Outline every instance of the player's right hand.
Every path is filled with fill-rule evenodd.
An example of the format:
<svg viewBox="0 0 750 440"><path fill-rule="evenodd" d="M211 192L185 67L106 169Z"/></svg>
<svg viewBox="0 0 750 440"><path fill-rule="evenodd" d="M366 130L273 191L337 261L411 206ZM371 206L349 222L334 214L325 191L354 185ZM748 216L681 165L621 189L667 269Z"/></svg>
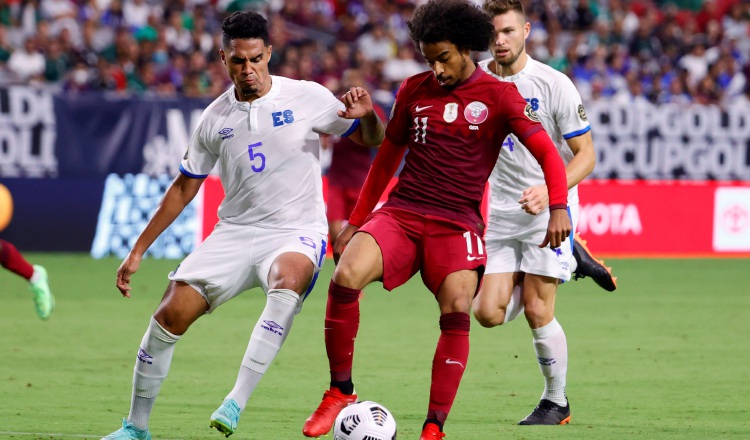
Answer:
<svg viewBox="0 0 750 440"><path fill-rule="evenodd" d="M347 224L341 231L336 238L333 250L333 254L335 263L337 264L341 255L343 252L346 246L351 240L353 236L357 231L359 227L349 224Z"/></svg>
<svg viewBox="0 0 750 440"><path fill-rule="evenodd" d="M117 271L116 286L122 295L123 297L130 298L130 293L131 288L130 283L131 279L131 275L137 271L141 263L142 255L134 254L130 252L120 266Z"/></svg>
<svg viewBox="0 0 750 440"><path fill-rule="evenodd" d="M570 234L572 228L569 216L566 209L556 209L551 211L548 226L547 233L543 242L537 247L543 248L548 245L553 249L559 248Z"/></svg>
<svg viewBox="0 0 750 440"><path fill-rule="evenodd" d="M346 108L344 111L338 111L338 116L349 119L356 119L361 118L373 112L373 105L372 100L368 92L363 87L351 87L350 90L345 93L341 96L340 101L345 104Z"/></svg>
<svg viewBox="0 0 750 440"><path fill-rule="evenodd" d="M549 198L547 189L547 185L541 185L533 186L524 190L521 197L518 202L522 205L523 210L529 214L533 215L537 215L544 211L549 206Z"/></svg>

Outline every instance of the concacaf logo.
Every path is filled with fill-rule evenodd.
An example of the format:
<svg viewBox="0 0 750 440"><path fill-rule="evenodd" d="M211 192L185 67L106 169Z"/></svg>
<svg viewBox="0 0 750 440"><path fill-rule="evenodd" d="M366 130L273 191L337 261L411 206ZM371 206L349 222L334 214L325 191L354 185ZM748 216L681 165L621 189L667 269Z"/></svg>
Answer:
<svg viewBox="0 0 750 440"><path fill-rule="evenodd" d="M531 120L536 122L540 122L540 119L537 113L533 110L531 105L527 103L524 110L524 114Z"/></svg>
<svg viewBox="0 0 750 440"><path fill-rule="evenodd" d="M580 104L578 107L578 114L581 120L586 121L587 121L587 115L584 108L583 104Z"/></svg>

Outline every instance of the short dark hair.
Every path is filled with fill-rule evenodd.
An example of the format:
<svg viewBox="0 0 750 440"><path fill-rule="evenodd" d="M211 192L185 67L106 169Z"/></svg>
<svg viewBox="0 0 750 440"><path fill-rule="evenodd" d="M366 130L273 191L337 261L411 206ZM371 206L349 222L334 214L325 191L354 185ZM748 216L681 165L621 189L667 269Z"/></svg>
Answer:
<svg viewBox="0 0 750 440"><path fill-rule="evenodd" d="M408 23L409 34L416 48L421 51L420 43L430 44L447 41L453 44L460 50L468 49L481 52L487 49L494 33L494 27L490 17L475 5L466 0L431 0L417 7L412 18Z"/></svg>
<svg viewBox="0 0 750 440"><path fill-rule="evenodd" d="M522 2L519 0L484 0L482 7L485 12L492 17L499 15L502 15L510 11L514 11L520 13L525 16L525 11Z"/></svg>
<svg viewBox="0 0 750 440"><path fill-rule="evenodd" d="M238 39L262 39L266 47L269 43L268 21L262 16L252 11L237 11L225 18L222 24L223 37L222 38L222 44L225 48L229 46L231 40Z"/></svg>

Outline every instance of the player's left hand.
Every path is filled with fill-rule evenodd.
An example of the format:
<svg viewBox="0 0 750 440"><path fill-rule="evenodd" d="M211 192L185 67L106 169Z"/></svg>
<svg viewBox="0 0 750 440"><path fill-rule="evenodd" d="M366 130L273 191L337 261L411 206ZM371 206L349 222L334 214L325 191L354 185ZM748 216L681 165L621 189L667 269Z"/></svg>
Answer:
<svg viewBox="0 0 750 440"><path fill-rule="evenodd" d="M345 93L341 96L340 100L347 108L343 111L338 111L338 116L349 119L358 119L370 114L373 112L373 105L371 97L365 89L361 87L351 87L350 90Z"/></svg>
<svg viewBox="0 0 750 440"><path fill-rule="evenodd" d="M521 197L518 201L522 206L523 210L529 214L533 215L537 215L546 209L549 204L549 198L547 189L547 185L541 185L533 186L524 190Z"/></svg>
<svg viewBox="0 0 750 440"><path fill-rule="evenodd" d="M339 259L345 248L359 228L359 227L349 224L347 224L341 231L338 235L334 243L333 252L334 260L337 265L339 260Z"/></svg>
<svg viewBox="0 0 750 440"><path fill-rule="evenodd" d="M121 264L117 271L116 286L124 298L131 298L130 292L131 288L130 284L131 280L131 275L137 271L140 265L143 255L135 254L131 251Z"/></svg>
<svg viewBox="0 0 750 440"><path fill-rule="evenodd" d="M555 209L550 212L550 216L547 233L543 242L539 246L539 248L543 248L549 245L553 249L559 248L569 235L570 235L572 228L569 216L567 210L563 209Z"/></svg>

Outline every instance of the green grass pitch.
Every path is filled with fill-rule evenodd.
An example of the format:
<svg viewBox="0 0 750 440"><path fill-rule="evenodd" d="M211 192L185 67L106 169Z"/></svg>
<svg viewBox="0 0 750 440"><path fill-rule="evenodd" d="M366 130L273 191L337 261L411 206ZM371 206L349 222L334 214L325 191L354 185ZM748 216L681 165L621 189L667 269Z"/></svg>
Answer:
<svg viewBox="0 0 750 440"><path fill-rule="evenodd" d="M750 289L747 284L750 260L609 260L620 280L616 293L606 293L587 279L560 286L556 314L566 332L569 346L568 394L572 405L572 425L557 427L522 427L515 424L537 404L543 385L525 320L521 318L504 327L488 330L472 322L470 361L446 428L447 440L500 439L750 439ZM54 317L46 323L36 317L25 281L6 271L0 271L0 439L97 439L118 428L129 407L132 371L139 342L167 284L166 275L178 262L147 259L133 279L133 299L123 299L113 285L119 259L93 260L86 255L28 254L28 259L47 267L58 304ZM389 408L397 419L400 439L417 440L427 406L431 360L438 335L438 307L418 277L389 294L377 283L366 288L354 367L354 381L360 398L377 401ZM177 345L170 373L157 400L150 426L155 440L221 439L217 432L208 428L209 417L232 387L252 327L265 303L262 294L256 289L242 295L197 322ZM302 440L301 425L318 403L329 379L322 333L326 291L333 265L329 261L282 351L254 393L232 440Z"/></svg>

